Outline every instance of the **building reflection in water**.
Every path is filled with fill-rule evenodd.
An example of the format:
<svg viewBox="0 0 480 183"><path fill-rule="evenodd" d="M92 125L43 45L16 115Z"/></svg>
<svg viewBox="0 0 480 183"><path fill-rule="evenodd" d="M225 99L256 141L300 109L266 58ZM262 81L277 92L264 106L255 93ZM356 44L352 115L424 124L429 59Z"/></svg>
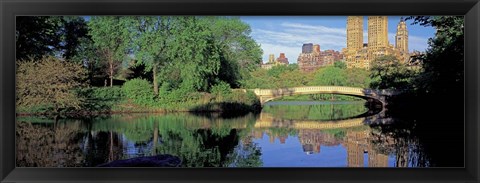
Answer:
<svg viewBox="0 0 480 183"><path fill-rule="evenodd" d="M339 130L332 132L327 132L324 130L300 129L298 130L298 139L301 145L303 152L308 155L319 154L322 147L337 146L341 145L346 148L347 154L346 158L348 167L389 167L389 152L382 152L381 148L383 148L394 145L392 137L383 141L382 144L377 144L371 140L374 138L378 138L373 136L370 129L363 127L360 129L351 129ZM277 138L281 144L284 144L289 135L283 134L279 135L272 132L272 129L256 129L252 131L251 136L255 139L263 139L264 135L268 135L269 143L274 144ZM397 167L404 167L408 164L399 162L395 163ZM408 153L403 153L403 155L396 155L399 157L408 156Z"/></svg>
<svg viewBox="0 0 480 183"><path fill-rule="evenodd" d="M333 121L323 120L319 121L309 120L304 116L298 116L300 120L284 119L276 117L272 114L262 112L254 127L263 128L261 129L255 129L255 139L263 138L263 131L268 134L270 143L273 143L277 137L282 145L288 136L286 133L280 134L274 132L283 129L283 131L296 131L304 153L308 155L315 154L320 154L322 146L335 146L342 145L346 151L346 166L351 167L389 167L389 154L393 166L400 167L407 167L410 160L408 155L412 153L412 147L415 148L418 143L412 141L408 141L409 138L395 138L389 135L374 132L370 126L365 124L367 118L337 119ZM369 118L370 121L377 118ZM378 118L381 122L383 118Z"/></svg>
<svg viewBox="0 0 480 183"><path fill-rule="evenodd" d="M388 155L380 153L375 149L375 145L370 142L370 135L369 131L347 131L347 134L344 143L343 143L347 150L347 161L349 167L363 167L365 162L364 155L367 154L368 156L368 167L388 167Z"/></svg>
<svg viewBox="0 0 480 183"><path fill-rule="evenodd" d="M303 151L308 155L313 154L319 154L321 151L321 146L336 146L340 145L344 146L347 152L347 167L388 167L389 165L389 151L381 151L380 149L393 146L394 139L391 137L388 138L381 134L373 134L371 129L367 125L363 125L364 122L362 118L355 119L341 120L333 122L329 121L323 122L278 119L267 113L262 113L257 121L256 126L266 128L266 129L255 130L252 135L257 139L262 139L264 132L268 135L270 143L274 143L278 137L280 144L284 144L289 134L277 134L273 132L277 128L289 129L298 132L298 139L302 146ZM397 159L396 166L401 167L406 167L408 154L403 151L404 153L397 155ZM374 142L374 139L378 139L381 135L384 140ZM352 124L354 126L343 127Z"/></svg>
<svg viewBox="0 0 480 183"><path fill-rule="evenodd" d="M296 149L309 156L326 156L322 148L331 147L347 153L334 155L325 158L339 158L345 160L345 164L336 166L361 167L386 167L390 166L403 167L411 166L415 167L428 166L428 160L419 148L418 138L410 137L408 130L402 129L395 133L379 130L363 124L363 120L352 119L322 122L275 119L268 115L255 116L251 115L241 118L223 119L171 114L173 115L141 116L137 119L129 116L123 116L95 121L72 121L60 123L39 123L17 122L17 166L24 167L59 167L94 166L115 160L160 154L172 154L182 157L189 164L185 167L228 166L236 163L236 166L262 166L261 152L262 146L256 146L255 139L264 139L273 146L290 143L298 138L298 143L294 143ZM299 158L291 161L300 161ZM297 154L286 154L293 156ZM383 126L383 130L388 129Z"/></svg>
<svg viewBox="0 0 480 183"><path fill-rule="evenodd" d="M301 129L303 130L299 130L299 138L300 142L302 145L303 151L307 154L313 154L320 153L321 149L321 146L336 146L340 144L341 143L339 139L335 138L333 134L329 134L318 130L311 130Z"/></svg>

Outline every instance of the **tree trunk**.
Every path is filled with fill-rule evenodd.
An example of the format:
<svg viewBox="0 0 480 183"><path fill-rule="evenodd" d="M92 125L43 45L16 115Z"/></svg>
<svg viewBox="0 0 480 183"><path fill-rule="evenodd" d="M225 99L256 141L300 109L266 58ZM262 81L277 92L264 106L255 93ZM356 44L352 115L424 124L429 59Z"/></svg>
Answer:
<svg viewBox="0 0 480 183"><path fill-rule="evenodd" d="M154 95L157 96L158 96L159 90L158 82L157 79L156 74L157 76L157 64L154 64L152 69L153 71L153 79L154 91Z"/></svg>
<svg viewBox="0 0 480 183"><path fill-rule="evenodd" d="M111 130L110 132L110 148L109 157L109 161L111 161L115 160L114 156L113 147L113 134Z"/></svg>
<svg viewBox="0 0 480 183"><path fill-rule="evenodd" d="M110 61L109 65L110 63L110 87L114 86L113 85L113 61Z"/></svg>
<svg viewBox="0 0 480 183"><path fill-rule="evenodd" d="M92 65L89 61L89 75L88 73L89 77L89 80L91 85L93 85L94 81L93 80L94 74L93 63Z"/></svg>
<svg viewBox="0 0 480 183"><path fill-rule="evenodd" d="M59 114L56 114L54 118L54 129L55 131L57 127L59 122L59 116L60 118Z"/></svg>
<svg viewBox="0 0 480 183"><path fill-rule="evenodd" d="M152 155L157 155L156 146L157 148L159 133L159 129L158 125L159 126L158 122L155 121L154 126L153 142L153 146L152 151L153 149Z"/></svg>

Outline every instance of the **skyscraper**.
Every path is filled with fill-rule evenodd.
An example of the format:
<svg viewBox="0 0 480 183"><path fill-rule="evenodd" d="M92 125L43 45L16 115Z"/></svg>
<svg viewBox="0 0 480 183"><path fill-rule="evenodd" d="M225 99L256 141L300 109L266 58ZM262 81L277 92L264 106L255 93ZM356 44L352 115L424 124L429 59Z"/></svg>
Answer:
<svg viewBox="0 0 480 183"><path fill-rule="evenodd" d="M302 53L312 53L313 49L313 44L311 43L305 43L307 44L303 44L302 49Z"/></svg>
<svg viewBox="0 0 480 183"><path fill-rule="evenodd" d="M320 53L320 45L318 44L314 44L313 47L313 53Z"/></svg>
<svg viewBox="0 0 480 183"><path fill-rule="evenodd" d="M360 49L363 47L363 17L361 16L348 16L347 19L347 49L351 50L355 50Z"/></svg>
<svg viewBox="0 0 480 183"><path fill-rule="evenodd" d="M369 16L367 24L368 38L367 44L363 44L363 21L363 17L359 16L349 16L347 19L347 48L343 50L348 68L362 68L369 69L372 61L379 57L387 55L393 55L399 60L408 60L409 56L408 49L408 34L406 25L402 18L397 29L396 43L395 47L389 44L388 37L388 20L387 16Z"/></svg>
<svg viewBox="0 0 480 183"><path fill-rule="evenodd" d="M408 49L408 32L406 24L403 18L403 16L397 26L397 30L395 38L395 48L400 51L400 53L402 57L402 61L406 62L407 61L408 61L409 50Z"/></svg>
<svg viewBox="0 0 480 183"><path fill-rule="evenodd" d="M388 39L388 20L387 16L369 16L368 19L368 49L371 50L377 50L381 48L385 48L389 46Z"/></svg>
<svg viewBox="0 0 480 183"><path fill-rule="evenodd" d="M274 54L269 54L269 58L268 63L274 63L275 61L275 59Z"/></svg>
<svg viewBox="0 0 480 183"><path fill-rule="evenodd" d="M363 49L365 53L367 51L362 48L364 48L363 37L363 16L348 16L347 19L347 49L344 50L345 60L348 68L359 67L363 68L363 62L366 58L366 54L361 54Z"/></svg>
<svg viewBox="0 0 480 183"><path fill-rule="evenodd" d="M285 53L280 53L280 56L275 60L278 62L284 64L289 64L288 58L285 57Z"/></svg>

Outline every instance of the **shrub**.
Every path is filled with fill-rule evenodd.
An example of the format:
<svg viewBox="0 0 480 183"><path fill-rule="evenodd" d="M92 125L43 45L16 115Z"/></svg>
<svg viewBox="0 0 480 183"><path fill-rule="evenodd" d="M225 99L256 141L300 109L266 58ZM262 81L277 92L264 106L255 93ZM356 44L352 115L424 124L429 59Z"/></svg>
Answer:
<svg viewBox="0 0 480 183"><path fill-rule="evenodd" d="M247 97L248 104L257 104L257 103L259 104L260 102L258 98L254 92L252 91L247 91L246 95Z"/></svg>
<svg viewBox="0 0 480 183"><path fill-rule="evenodd" d="M117 100L125 97L124 92L121 87L115 86L113 87L106 87L92 88L92 92L91 97L97 99L110 99Z"/></svg>
<svg viewBox="0 0 480 183"><path fill-rule="evenodd" d="M172 86L169 82L164 82L159 89L159 96L157 97L164 98L167 94L168 96L170 89L171 91Z"/></svg>
<svg viewBox="0 0 480 183"><path fill-rule="evenodd" d="M126 97L135 101L136 103L144 105L150 105L154 103L153 97L154 99L153 87L148 81L141 79L133 79L126 82L125 82L122 88L124 93Z"/></svg>
<svg viewBox="0 0 480 183"><path fill-rule="evenodd" d="M44 57L39 60L29 60L17 61L17 81L16 86L17 98L16 102L18 107L33 108L41 106L51 106L46 110L49 112L59 113L66 110L72 109L77 110L81 108L84 99L79 96L75 93L75 89L83 87L87 76L84 67L80 64L64 61L51 56L49 57Z"/></svg>
<svg viewBox="0 0 480 183"><path fill-rule="evenodd" d="M164 102L169 103L173 103L184 102L188 100L189 100L189 93L191 93L188 89L182 88L177 88L179 89L174 89L170 91L165 93L161 98L163 101Z"/></svg>
<svg viewBox="0 0 480 183"><path fill-rule="evenodd" d="M210 90L210 91L219 101L228 100L230 99L232 92L229 84L225 82L222 81L217 84L212 86Z"/></svg>

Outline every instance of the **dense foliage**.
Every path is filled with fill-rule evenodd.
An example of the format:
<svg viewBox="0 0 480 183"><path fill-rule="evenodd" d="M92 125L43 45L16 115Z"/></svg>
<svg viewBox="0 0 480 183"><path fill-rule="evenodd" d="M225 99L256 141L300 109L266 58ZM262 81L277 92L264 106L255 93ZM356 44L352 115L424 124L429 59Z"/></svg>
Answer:
<svg viewBox="0 0 480 183"><path fill-rule="evenodd" d="M379 89L394 89L404 91L410 91L414 89L414 85L413 80L418 74L420 72L418 68L414 67L409 67L405 64L401 62L393 56L382 56L372 61L372 66L370 76L372 78L371 87Z"/></svg>
<svg viewBox="0 0 480 183"><path fill-rule="evenodd" d="M86 78L86 72L82 65L76 63L60 60L53 57L49 56L37 61L31 60L17 62L17 78L19 82L17 82L16 87L17 97L16 102L20 109L25 108L39 107L47 111L60 112L64 110L75 109L80 109L84 99L77 95L73 90L77 88L85 86L84 82Z"/></svg>
<svg viewBox="0 0 480 183"><path fill-rule="evenodd" d="M435 37L429 39L429 46L423 58L423 66L424 70L416 80L416 85L417 83L420 92L433 95L447 95L453 93L458 94L453 96L460 96L457 98L463 98L464 76L464 16L420 16L416 17L410 17L417 24L425 26L431 26L437 29Z"/></svg>
<svg viewBox="0 0 480 183"><path fill-rule="evenodd" d="M268 70L259 68L251 73L252 77L242 80L243 88L251 89L256 88L269 89L290 87L309 86L348 86L366 88L370 87L370 71L368 70L356 68L346 68L345 62L337 61L331 66L322 67L312 72L304 72L299 69L297 64L281 65L275 66ZM329 94L313 94L315 95L303 96L284 97L283 100L333 100L331 99L340 100L358 100L358 98L347 96L341 96Z"/></svg>
<svg viewBox="0 0 480 183"><path fill-rule="evenodd" d="M82 72L87 75L90 86L86 85L82 88L72 88L71 92L86 100L82 103L71 102L79 110L116 109L133 108L128 102L133 102L138 105L156 109L187 110L194 108L208 108L210 102L217 103L231 102L241 104L246 97L249 102L252 94L231 92L231 88L240 86L241 79L251 77L250 71L259 66L262 52L259 45L250 37L251 27L236 17L159 16L103 16L81 17L56 17L40 16L38 17L21 17L17 18L16 38L17 42L17 58L26 62L44 62L40 59L46 55L50 55L66 62L78 64ZM99 86L123 85L122 90L114 89L103 89ZM206 92L224 90L212 95ZM107 97L108 92L118 97ZM18 83L27 83L23 79Z"/></svg>
<svg viewBox="0 0 480 183"><path fill-rule="evenodd" d="M464 17L460 16L416 16L407 18L414 20L413 24L419 24L425 26L431 26L435 28L436 32L434 37L429 39L429 47L424 55L420 56L422 63L421 68L415 67L407 67L392 57L387 56L379 58L372 63L372 71L371 75L373 79L372 86L376 88L384 88L407 89L419 96L426 97L442 97L448 95L445 99L452 99L452 101L463 101L464 73Z"/></svg>
<svg viewBox="0 0 480 183"><path fill-rule="evenodd" d="M266 89L290 87L326 85L337 86L347 86L362 87L366 88L369 87L370 81L369 71L364 69L352 68L346 68L345 62L338 61L332 66L321 67L313 72L304 72L299 69L297 64L281 65L275 66L268 70L259 68L251 73L252 77L247 79L242 80L243 88L262 88Z"/></svg>
<svg viewBox="0 0 480 183"><path fill-rule="evenodd" d="M81 46L82 42L89 39L87 32L88 32L86 23L84 19L80 17L72 17L66 16L62 17L50 16L18 16L16 19L16 60L27 60L31 57L35 59L40 59L44 56L60 56L67 59L71 59L80 56L81 54L79 50Z"/></svg>
<svg viewBox="0 0 480 183"><path fill-rule="evenodd" d="M122 88L124 92L126 97L133 99L136 103L143 104L148 104L153 101L153 91L151 90L152 86L151 85L148 81L141 79L133 79L124 83L123 87Z"/></svg>
<svg viewBox="0 0 480 183"><path fill-rule="evenodd" d="M88 23L89 29L89 34L93 40L93 44L100 54L104 63L108 68L106 72L110 80L110 86L113 86L113 78L122 62L126 59L128 51L128 47L129 35L127 31L123 28L127 24L125 19L121 17L105 16L101 16L97 17L92 17Z"/></svg>

